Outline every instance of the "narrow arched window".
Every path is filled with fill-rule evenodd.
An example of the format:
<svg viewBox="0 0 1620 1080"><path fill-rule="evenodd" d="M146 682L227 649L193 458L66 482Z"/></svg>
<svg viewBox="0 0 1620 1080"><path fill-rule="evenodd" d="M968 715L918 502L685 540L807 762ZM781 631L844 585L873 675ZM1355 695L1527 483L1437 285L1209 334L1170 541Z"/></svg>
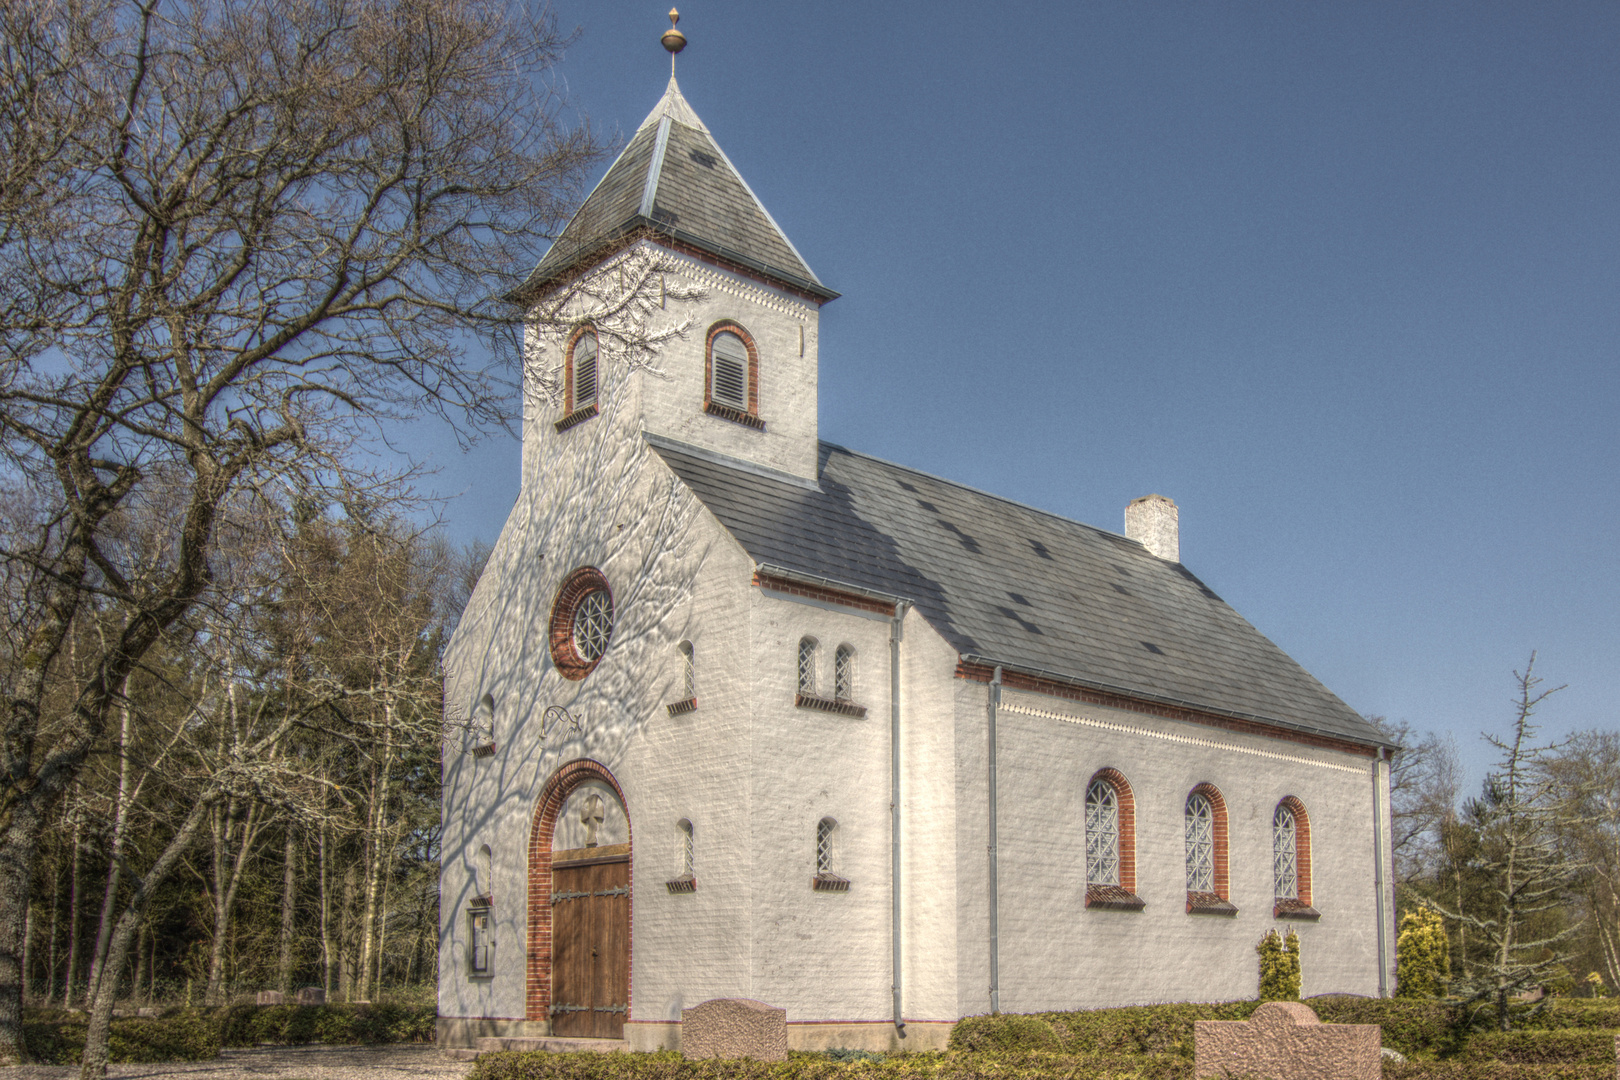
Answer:
<svg viewBox="0 0 1620 1080"><path fill-rule="evenodd" d="M1088 885L1120 886L1119 842L1119 811L1117 794L1113 786L1104 779L1096 779L1089 785L1086 796L1085 807L1086 863Z"/></svg>
<svg viewBox="0 0 1620 1080"><path fill-rule="evenodd" d="M1084 809L1085 816L1086 906L1124 910L1140 910L1145 904L1136 894L1134 815L1134 797L1124 776L1117 769L1107 768L1095 774L1086 787Z"/></svg>
<svg viewBox="0 0 1620 1080"><path fill-rule="evenodd" d="M1184 811L1185 825L1186 889L1192 893L1214 893L1214 811L1210 800L1202 793L1194 793L1187 800Z"/></svg>
<svg viewBox="0 0 1620 1080"><path fill-rule="evenodd" d="M565 412L571 413L597 403L599 346L594 330L588 328L576 337L570 350L568 359L567 398Z"/></svg>
<svg viewBox="0 0 1620 1080"><path fill-rule="evenodd" d="M713 403L729 407L745 413L754 411L750 408L749 381L750 357L748 347L737 333L727 330L716 334L711 341L710 386L710 399Z"/></svg>
<svg viewBox="0 0 1620 1080"><path fill-rule="evenodd" d="M690 700L696 698L695 665L694 647L690 641L682 641L678 647L681 658L682 670L682 699Z"/></svg>
<svg viewBox="0 0 1620 1080"><path fill-rule="evenodd" d="M1224 798L1212 784L1200 783L1189 794L1184 807L1187 907L1188 913L1233 915L1238 910L1229 902L1228 841L1227 815Z"/></svg>
<svg viewBox="0 0 1620 1080"><path fill-rule="evenodd" d="M798 694L807 697L816 697L816 664L817 642L813 637L803 637L799 643L798 652L797 687Z"/></svg>
<svg viewBox="0 0 1620 1080"><path fill-rule="evenodd" d="M493 896L493 862L492 849L487 845L480 846L475 885L475 891L479 896L487 899Z"/></svg>
<svg viewBox="0 0 1620 1080"><path fill-rule="evenodd" d="M682 819L678 824L678 834L680 873L688 877L695 876L694 826L689 819Z"/></svg>
<svg viewBox="0 0 1620 1080"><path fill-rule="evenodd" d="M1273 848L1274 894L1278 900L1298 900L1297 824L1296 819L1291 809L1285 805L1279 805L1274 812L1273 825Z"/></svg>
<svg viewBox="0 0 1620 1080"><path fill-rule="evenodd" d="M835 671L834 700L841 702L850 702L854 700L854 666L855 660L853 648L847 644L838 646L835 655Z"/></svg>
<svg viewBox="0 0 1620 1080"><path fill-rule="evenodd" d="M1288 796L1279 803L1274 811L1272 824L1273 840L1274 915L1281 917L1316 918L1319 914L1313 906L1311 852L1311 832L1309 818L1303 803L1295 796Z"/></svg>
<svg viewBox="0 0 1620 1080"><path fill-rule="evenodd" d="M818 822L816 830L816 870L819 875L834 873L834 836L837 826L836 820L826 816Z"/></svg>

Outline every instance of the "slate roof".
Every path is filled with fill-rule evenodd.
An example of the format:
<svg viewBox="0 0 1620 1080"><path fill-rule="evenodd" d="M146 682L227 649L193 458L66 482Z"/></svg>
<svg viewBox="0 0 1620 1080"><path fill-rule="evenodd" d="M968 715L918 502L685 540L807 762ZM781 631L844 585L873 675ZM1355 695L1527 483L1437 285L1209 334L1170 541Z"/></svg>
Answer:
<svg viewBox="0 0 1620 1080"><path fill-rule="evenodd" d="M1136 541L822 442L819 486L651 435L647 440L756 561L906 599L961 655L1050 674L1104 690L1223 713L1368 744L1388 744L1374 728L1245 620L1184 566L1158 559Z"/></svg>
<svg viewBox="0 0 1620 1080"><path fill-rule="evenodd" d="M826 300L839 295L823 286L742 178L683 97L672 76L665 94L518 292L530 295L622 236L648 229Z"/></svg>

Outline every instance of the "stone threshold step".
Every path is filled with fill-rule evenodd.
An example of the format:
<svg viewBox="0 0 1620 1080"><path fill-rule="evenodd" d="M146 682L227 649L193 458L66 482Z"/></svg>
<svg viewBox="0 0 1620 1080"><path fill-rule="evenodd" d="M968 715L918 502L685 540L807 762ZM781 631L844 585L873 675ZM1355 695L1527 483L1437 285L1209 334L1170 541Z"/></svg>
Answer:
<svg viewBox="0 0 1620 1080"><path fill-rule="evenodd" d="M628 1052L628 1043L621 1039L548 1037L480 1037L475 1040L475 1053L506 1051L541 1051L557 1053L574 1052Z"/></svg>

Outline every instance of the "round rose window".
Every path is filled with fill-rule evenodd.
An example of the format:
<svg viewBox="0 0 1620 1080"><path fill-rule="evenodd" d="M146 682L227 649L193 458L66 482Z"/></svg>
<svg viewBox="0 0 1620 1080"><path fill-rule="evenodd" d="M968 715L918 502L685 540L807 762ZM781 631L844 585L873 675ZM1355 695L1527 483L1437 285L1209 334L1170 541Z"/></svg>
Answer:
<svg viewBox="0 0 1620 1080"><path fill-rule="evenodd" d="M613 604L611 591L605 578L597 569L586 567L573 572L560 588L553 607L550 630L550 642L553 659L560 673L572 680L582 679L593 670L607 649L613 630Z"/></svg>

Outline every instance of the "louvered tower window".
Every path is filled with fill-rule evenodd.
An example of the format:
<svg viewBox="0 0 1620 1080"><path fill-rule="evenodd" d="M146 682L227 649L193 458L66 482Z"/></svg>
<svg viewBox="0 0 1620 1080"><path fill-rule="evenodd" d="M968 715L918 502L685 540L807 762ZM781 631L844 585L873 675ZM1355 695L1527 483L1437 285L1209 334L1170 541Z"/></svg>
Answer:
<svg viewBox="0 0 1620 1080"><path fill-rule="evenodd" d="M1194 793L1186 802L1185 813L1186 887L1189 892L1213 893L1215 889L1215 862L1214 808L1209 798L1202 794Z"/></svg>
<svg viewBox="0 0 1620 1080"><path fill-rule="evenodd" d="M710 401L745 412L749 412L749 353L746 345L739 335L726 331L714 336L711 346L711 374Z"/></svg>
<svg viewBox="0 0 1620 1080"><path fill-rule="evenodd" d="M1120 882L1119 840L1120 836L1118 795L1113 786L1104 779L1096 779L1087 788L1085 804L1086 860L1087 885L1119 886Z"/></svg>
<svg viewBox="0 0 1620 1080"><path fill-rule="evenodd" d="M1289 807L1282 805L1275 810L1273 822L1273 837L1275 897L1280 900L1299 900L1299 882L1297 852L1297 832L1295 816Z"/></svg>
<svg viewBox="0 0 1620 1080"><path fill-rule="evenodd" d="M572 373L572 389L571 410L577 410L596 403L598 376L598 343L594 332L586 331L575 342L571 355Z"/></svg>

